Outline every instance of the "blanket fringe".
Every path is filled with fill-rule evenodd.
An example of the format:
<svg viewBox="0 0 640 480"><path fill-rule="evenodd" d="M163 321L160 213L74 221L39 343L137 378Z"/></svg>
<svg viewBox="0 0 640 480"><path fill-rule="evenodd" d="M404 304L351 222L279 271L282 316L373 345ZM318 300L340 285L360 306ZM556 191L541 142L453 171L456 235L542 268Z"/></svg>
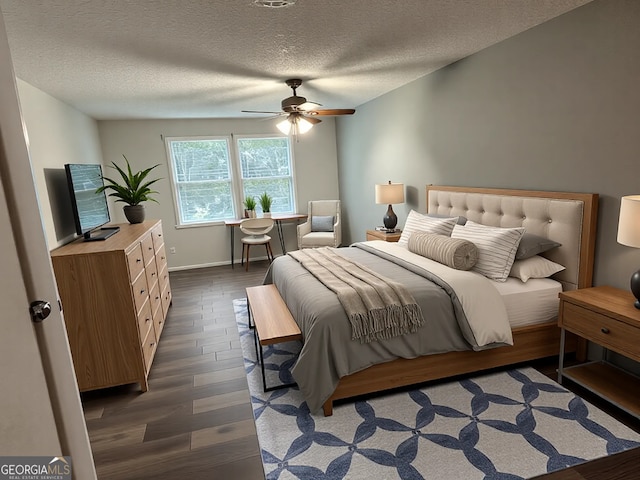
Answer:
<svg viewBox="0 0 640 480"><path fill-rule="evenodd" d="M410 304L406 305L389 305L384 308L373 309L365 313L355 313L349 317L352 329L352 340L358 339L362 343L369 343L373 341L385 340L397 336L416 332L418 328L424 324L424 319L421 310L417 304Z"/></svg>

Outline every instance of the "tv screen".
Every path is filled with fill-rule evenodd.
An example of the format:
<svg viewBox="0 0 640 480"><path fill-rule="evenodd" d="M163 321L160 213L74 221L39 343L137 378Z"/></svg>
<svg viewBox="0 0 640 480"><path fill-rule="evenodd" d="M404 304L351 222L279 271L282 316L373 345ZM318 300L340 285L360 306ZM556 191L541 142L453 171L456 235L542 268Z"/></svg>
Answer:
<svg viewBox="0 0 640 480"><path fill-rule="evenodd" d="M96 193L96 189L104 185L101 166L97 164L65 164L65 170L70 194L76 233L83 236L85 240L104 240L117 231L118 227L109 227L95 232L91 232L104 225L110 221L106 192Z"/></svg>

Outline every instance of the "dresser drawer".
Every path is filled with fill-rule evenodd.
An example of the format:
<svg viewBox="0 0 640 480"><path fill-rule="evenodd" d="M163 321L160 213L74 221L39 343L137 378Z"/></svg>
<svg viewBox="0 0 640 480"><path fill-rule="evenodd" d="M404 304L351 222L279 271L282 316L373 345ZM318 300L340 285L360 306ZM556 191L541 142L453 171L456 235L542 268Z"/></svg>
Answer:
<svg viewBox="0 0 640 480"><path fill-rule="evenodd" d="M142 345L143 354L145 363L145 369L147 373L148 373L151 366L157 345L157 341L154 330L152 328L149 332Z"/></svg>
<svg viewBox="0 0 640 480"><path fill-rule="evenodd" d="M163 328L165 323L165 315L164 310L160 304L158 307L153 313L154 331L155 329L156 339L159 341L161 334Z"/></svg>
<svg viewBox="0 0 640 480"><path fill-rule="evenodd" d="M167 260L165 251L165 247L166 246L162 245L156 250L156 262L158 271L160 272L164 269L167 264Z"/></svg>
<svg viewBox="0 0 640 480"><path fill-rule="evenodd" d="M138 327L141 341L145 339L149 331L149 329L153 324L153 317L150 302L145 302L142 309L138 315Z"/></svg>
<svg viewBox="0 0 640 480"><path fill-rule="evenodd" d="M640 343L640 329L607 316L593 311L567 302L563 302L563 312L560 326L600 345L634 359L640 362L640 353L637 348Z"/></svg>
<svg viewBox="0 0 640 480"><path fill-rule="evenodd" d="M158 283L158 273L155 258L151 258L153 259L146 265L145 269L145 273L147 280L147 285L151 290L155 284Z"/></svg>
<svg viewBox="0 0 640 480"><path fill-rule="evenodd" d="M157 308L160 307L161 303L161 296L158 282L156 282L149 295L151 303L151 310L152 312L156 312Z"/></svg>
<svg viewBox="0 0 640 480"><path fill-rule="evenodd" d="M164 317L166 317L172 298L170 286L167 284L161 295L162 296L161 300Z"/></svg>
<svg viewBox="0 0 640 480"><path fill-rule="evenodd" d="M138 243L126 254L129 272L130 280L133 282L138 276L144 268L144 260L142 252L142 246Z"/></svg>
<svg viewBox="0 0 640 480"><path fill-rule="evenodd" d="M153 243L156 253L159 249L164 243L164 238L163 236L162 225L160 224L158 225L152 229L151 234L153 239Z"/></svg>
<svg viewBox="0 0 640 480"><path fill-rule="evenodd" d="M136 313L139 313L144 305L145 301L148 299L149 293L147 285L146 277L147 276L141 273L133 283L132 286L134 300L136 307Z"/></svg>
<svg viewBox="0 0 640 480"><path fill-rule="evenodd" d="M155 251L151 233L145 235L141 241L141 247L144 260L144 264L147 265L155 256Z"/></svg>

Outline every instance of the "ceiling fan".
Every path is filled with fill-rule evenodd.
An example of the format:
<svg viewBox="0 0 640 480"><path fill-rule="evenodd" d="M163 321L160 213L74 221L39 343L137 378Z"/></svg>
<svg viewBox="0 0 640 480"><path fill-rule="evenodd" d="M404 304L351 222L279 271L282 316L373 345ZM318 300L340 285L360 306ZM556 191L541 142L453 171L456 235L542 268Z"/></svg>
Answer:
<svg viewBox="0 0 640 480"><path fill-rule="evenodd" d="M314 117L321 116L326 116L349 115L355 113L355 109L319 109L322 105L318 103L309 101L304 97L297 95L297 88L302 85L302 79L289 79L285 82L293 91L293 95L282 100L281 105L282 111L278 112L268 111L261 111L243 110L242 113L267 113L279 116L286 115L287 119L277 124L278 129L286 134L292 133L294 135L305 133L311 129L316 124L322 121Z"/></svg>

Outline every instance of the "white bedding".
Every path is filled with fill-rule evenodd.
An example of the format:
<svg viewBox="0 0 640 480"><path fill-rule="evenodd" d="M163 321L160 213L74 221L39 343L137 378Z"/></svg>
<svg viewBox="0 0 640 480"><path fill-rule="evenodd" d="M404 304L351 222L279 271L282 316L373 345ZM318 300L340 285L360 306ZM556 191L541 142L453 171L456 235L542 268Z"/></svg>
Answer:
<svg viewBox="0 0 640 480"><path fill-rule="evenodd" d="M379 240L365 242L369 246L409 262L433 273L443 280L452 287L461 303L473 334L478 346L484 346L494 343L501 343L513 345L513 341L507 312L502 303L498 291L492 286L496 283L476 272L456 270L434 261L411 252L405 246Z"/></svg>
<svg viewBox="0 0 640 480"><path fill-rule="evenodd" d="M548 322L558 318L558 295L562 290L562 284L550 278L536 279L530 279L525 283L518 279L509 277L506 282L492 282L500 294L505 304L511 328L519 327Z"/></svg>

